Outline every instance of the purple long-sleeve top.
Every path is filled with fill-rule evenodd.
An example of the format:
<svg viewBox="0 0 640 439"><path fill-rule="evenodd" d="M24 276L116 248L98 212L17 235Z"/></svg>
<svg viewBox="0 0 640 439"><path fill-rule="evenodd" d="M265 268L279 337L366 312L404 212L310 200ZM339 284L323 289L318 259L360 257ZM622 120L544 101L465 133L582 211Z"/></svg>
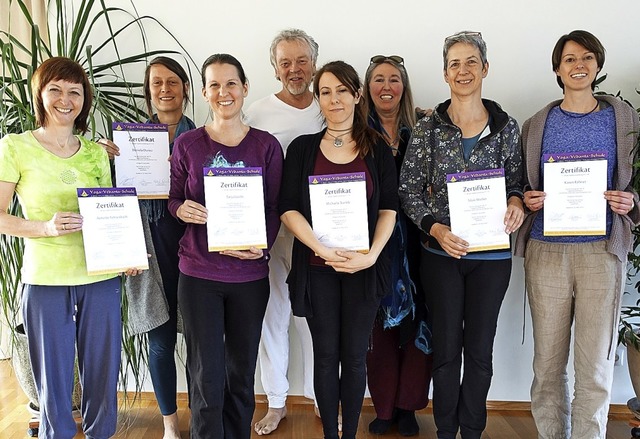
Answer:
<svg viewBox="0 0 640 439"><path fill-rule="evenodd" d="M282 173L283 159L282 149L276 138L267 132L251 128L245 137L237 146L229 147L212 140L203 127L182 134L175 142L171 160L171 184L168 205L170 213L175 217L178 209L187 198L205 206L203 172L203 167L262 167L267 238L269 249L275 240L280 224L277 206ZM179 257L179 267L181 272L192 277L222 282L235 283L254 281L268 277L268 257L265 251L265 257L257 260L244 260L208 251L206 225L188 224L180 242Z"/></svg>

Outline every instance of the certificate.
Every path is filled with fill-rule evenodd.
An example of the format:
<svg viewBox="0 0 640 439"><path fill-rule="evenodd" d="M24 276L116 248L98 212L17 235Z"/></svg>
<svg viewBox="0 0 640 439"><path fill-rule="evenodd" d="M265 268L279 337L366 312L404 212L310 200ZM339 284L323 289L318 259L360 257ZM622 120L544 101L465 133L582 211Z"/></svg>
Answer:
<svg viewBox="0 0 640 439"><path fill-rule="evenodd" d="M129 268L148 269L148 260L138 200L135 188L77 188L79 209L83 219L82 230L87 271L89 275L95 275L122 272Z"/></svg>
<svg viewBox="0 0 640 439"><path fill-rule="evenodd" d="M607 152L588 152L584 153L543 154L544 188L545 196L543 212L544 224L544 236L606 235L606 216L607 202L603 195L607 188Z"/></svg>
<svg viewBox="0 0 640 439"><path fill-rule="evenodd" d="M207 230L208 248L210 252L226 250L246 250L252 247L263 249L267 249L267 243L262 167L236 168L211 168L203 168L204 178L205 204L208 210Z"/></svg>
<svg viewBox="0 0 640 439"><path fill-rule="evenodd" d="M309 190L311 202L312 228L315 235L322 244L331 248L342 248L355 251L369 252L369 238L367 210L366 178L364 172L353 173L309 176Z"/></svg>
<svg viewBox="0 0 640 439"><path fill-rule="evenodd" d="M452 174L447 174L447 187L452 233L469 243L469 252L509 248L509 236L505 231L504 218L507 210L505 181L503 168Z"/></svg>
<svg viewBox="0 0 640 439"><path fill-rule="evenodd" d="M116 187L135 187L139 198L156 199L168 198L170 183L170 175L168 126L164 124L148 124L113 122L113 142L120 148L120 155L115 157Z"/></svg>

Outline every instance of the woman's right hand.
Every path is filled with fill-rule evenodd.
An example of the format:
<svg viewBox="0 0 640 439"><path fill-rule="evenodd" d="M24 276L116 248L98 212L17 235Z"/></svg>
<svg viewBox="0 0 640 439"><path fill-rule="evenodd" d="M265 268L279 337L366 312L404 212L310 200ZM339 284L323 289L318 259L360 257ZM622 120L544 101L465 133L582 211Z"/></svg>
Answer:
<svg viewBox="0 0 640 439"><path fill-rule="evenodd" d="M445 252L451 256L458 259L467 255L469 244L464 240L451 232L450 227L440 223L434 223L430 230L429 234L434 237Z"/></svg>
<svg viewBox="0 0 640 439"><path fill-rule="evenodd" d="M524 202L525 206L530 210L528 211L534 212L540 210L543 206L544 200L546 195L545 192L531 190L524 192Z"/></svg>
<svg viewBox="0 0 640 439"><path fill-rule="evenodd" d="M99 144L105 149L108 154L110 160L114 160L114 156L118 156L120 155L118 146L110 140L106 139L102 138L104 139L100 139L96 142Z"/></svg>
<svg viewBox="0 0 640 439"><path fill-rule="evenodd" d="M344 257L337 254L337 252L342 251L347 251L346 249L340 248L330 248L323 245L317 252L316 250L316 255L328 262L344 262L348 259Z"/></svg>
<svg viewBox="0 0 640 439"><path fill-rule="evenodd" d="M80 214L71 212L56 212L50 220L44 223L45 228L44 235L48 237L60 236L80 231L82 228L82 223L83 219Z"/></svg>
<svg viewBox="0 0 640 439"><path fill-rule="evenodd" d="M186 223L201 224L206 224L207 221L208 211L204 206L194 201L190 200L185 200L183 204L177 209L176 214L182 221Z"/></svg>

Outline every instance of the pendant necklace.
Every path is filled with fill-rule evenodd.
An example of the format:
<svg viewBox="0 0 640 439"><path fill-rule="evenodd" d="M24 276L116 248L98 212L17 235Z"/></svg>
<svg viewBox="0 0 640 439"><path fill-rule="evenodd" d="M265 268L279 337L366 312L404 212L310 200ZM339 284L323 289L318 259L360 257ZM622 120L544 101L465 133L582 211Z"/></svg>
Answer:
<svg viewBox="0 0 640 439"><path fill-rule="evenodd" d="M352 130L352 126L351 128L342 130L336 130L327 128L326 134L327 134L334 139L333 144L334 148L339 148L343 146L344 144L342 137L346 134ZM328 131L333 131L339 133L344 133L337 136L333 135Z"/></svg>

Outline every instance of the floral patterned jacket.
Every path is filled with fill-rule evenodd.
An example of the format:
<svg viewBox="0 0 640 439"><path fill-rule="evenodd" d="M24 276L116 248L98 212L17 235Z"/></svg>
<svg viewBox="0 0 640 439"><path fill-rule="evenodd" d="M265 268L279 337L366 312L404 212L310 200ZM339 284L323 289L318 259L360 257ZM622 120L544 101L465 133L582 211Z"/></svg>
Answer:
<svg viewBox="0 0 640 439"><path fill-rule="evenodd" d="M491 169L504 168L507 198L513 195L522 197L523 177L522 151L518 123L495 102L483 99L483 103L490 115L490 122L471 152L469 160L465 162L463 151L461 130L452 123L447 113L451 101L447 100L436 107L432 115L421 119L414 128L400 174L399 192L402 208L409 217L426 235L435 222L450 225L446 174ZM440 248L435 239L430 239L430 246ZM421 241L425 242L429 237L425 235Z"/></svg>

